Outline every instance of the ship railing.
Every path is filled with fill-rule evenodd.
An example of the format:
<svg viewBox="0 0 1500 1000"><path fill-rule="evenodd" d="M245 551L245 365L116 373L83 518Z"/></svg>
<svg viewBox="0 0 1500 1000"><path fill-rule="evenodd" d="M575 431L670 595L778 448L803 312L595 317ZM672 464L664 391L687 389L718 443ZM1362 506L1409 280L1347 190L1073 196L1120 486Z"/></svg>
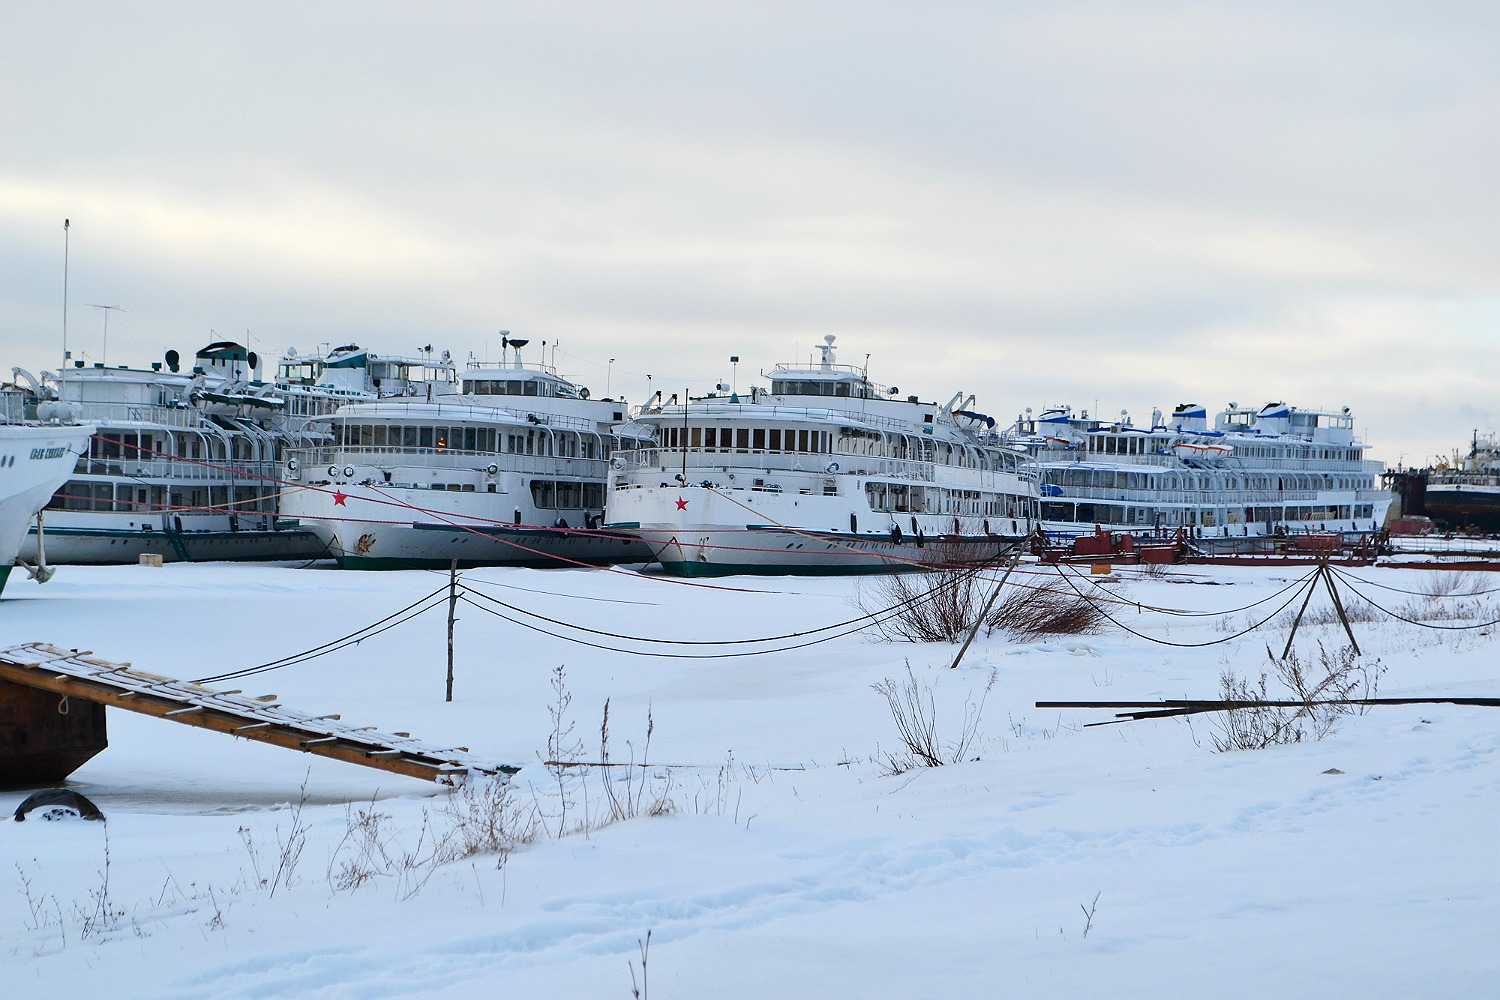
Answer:
<svg viewBox="0 0 1500 1000"><path fill-rule="evenodd" d="M1500 486L1500 474L1488 473L1463 472L1448 470L1432 475L1428 481L1428 486L1472 485L1477 486Z"/></svg>
<svg viewBox="0 0 1500 1000"><path fill-rule="evenodd" d="M0 423L20 423L28 420L27 405L28 394L18 390L0 390ZM34 406L32 418L34 420Z"/></svg>
<svg viewBox="0 0 1500 1000"><path fill-rule="evenodd" d="M141 461L129 458L107 457L91 457L84 454L75 465L74 475L121 477L134 480L139 479L182 480L202 483L246 480L271 479L278 475L278 465L272 461L249 461L241 459L156 459Z"/></svg>
<svg viewBox="0 0 1500 1000"><path fill-rule="evenodd" d="M331 469L336 471L348 466L364 466L448 469L480 469L494 463L498 470L540 475L559 475L603 480L609 463L604 460L565 456L540 456L478 450L361 446L299 449L287 454L299 462L304 475L314 477Z"/></svg>
<svg viewBox="0 0 1500 1000"><path fill-rule="evenodd" d="M828 473L880 476L933 482L940 467L929 462L831 453L778 452L730 449L678 449L661 448L616 451L611 460L624 471L656 469L664 473L680 472L685 465L688 470L711 470Z"/></svg>
<svg viewBox="0 0 1500 1000"><path fill-rule="evenodd" d="M1143 504L1231 505L1257 505L1314 500L1319 496L1318 491L1282 491L1269 495L1259 491L1199 490L1141 490L1092 487L1064 488L1062 494L1042 499L1066 500L1073 499L1118 501Z"/></svg>
<svg viewBox="0 0 1500 1000"><path fill-rule="evenodd" d="M1173 456L1154 454L1125 455L1056 449L1042 449L1035 454L1037 461L1051 465L1073 464L1170 467L1202 469L1206 471L1224 470L1230 472L1290 471L1331 472L1377 475L1384 471L1384 463L1378 460L1356 460L1273 458L1245 458L1233 455L1218 459L1181 460Z"/></svg>
<svg viewBox="0 0 1500 1000"><path fill-rule="evenodd" d="M193 406L176 407L151 404L92 402L82 402L80 420L100 424L101 428L113 424L154 425L175 428L194 428L207 423L206 418Z"/></svg>
<svg viewBox="0 0 1500 1000"><path fill-rule="evenodd" d="M803 406L750 403L745 396L739 404L731 403L728 396L693 401L688 408L688 421L712 421L716 418L707 408L717 406L739 407L737 419L771 417L787 421L826 425L868 425L886 428L916 437L923 436L920 428L909 421L853 408L844 409L828 406L827 402L844 399L856 404L864 401L851 397L806 396L805 399L820 401ZM645 411L640 415L650 418L664 428L682 422L682 408L678 406Z"/></svg>
<svg viewBox="0 0 1500 1000"><path fill-rule="evenodd" d="M371 408L381 407L380 414L389 414L392 409L405 410L404 419L413 423L430 423L444 416L457 416L462 419L507 426L513 422L525 426L540 426L597 433L601 422L569 414L551 413L541 409L529 409L525 403L496 402L492 405L474 403L471 396L460 396L461 402L455 402L446 396L431 402L415 397L399 397L356 400L334 412L315 418L332 426L384 423L400 423L403 418L392 419L387 415L377 415ZM554 397L527 397L496 396L488 398L505 401L531 399L542 400Z"/></svg>

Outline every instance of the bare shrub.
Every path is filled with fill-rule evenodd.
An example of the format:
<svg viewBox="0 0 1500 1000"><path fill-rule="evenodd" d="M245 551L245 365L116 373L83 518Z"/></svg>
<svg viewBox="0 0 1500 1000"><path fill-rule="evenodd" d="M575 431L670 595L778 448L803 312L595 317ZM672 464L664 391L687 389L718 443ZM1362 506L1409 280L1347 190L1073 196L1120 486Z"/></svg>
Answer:
<svg viewBox="0 0 1500 1000"><path fill-rule="evenodd" d="M1019 641L1031 641L1054 635L1079 635L1098 634L1107 628L1108 620L1097 604L1080 595L1064 580L1056 579L1018 587L993 609L985 624L990 633L1001 631Z"/></svg>
<svg viewBox="0 0 1500 1000"><path fill-rule="evenodd" d="M884 575L860 582L855 601L862 611L873 616L892 608L900 609L874 619L873 626L887 641L932 642L960 642L971 631L988 596L988 579L971 567Z"/></svg>
<svg viewBox="0 0 1500 1000"><path fill-rule="evenodd" d="M978 736L978 729L984 704L997 679L997 672L993 671L977 703L969 695L965 698L963 719L957 738L944 744L937 735L937 721L934 697L930 686L917 681L908 660L906 664L907 679L887 678L871 687L886 699L906 752L878 754L882 764L889 773L898 774L920 767L937 767L966 760Z"/></svg>
<svg viewBox="0 0 1500 1000"><path fill-rule="evenodd" d="M1220 699L1235 702L1263 701L1290 702L1294 704L1230 709L1215 716L1211 738L1216 751L1243 750L1321 740L1335 731L1343 716L1365 713L1369 707L1344 703L1349 699L1375 698L1385 668L1378 659L1362 664L1350 645L1331 652L1320 642L1318 662L1304 665L1294 649L1282 660L1266 649L1273 668L1270 674L1263 670L1257 681L1240 677L1226 666L1220 677ZM1279 687L1271 688L1272 673Z"/></svg>
<svg viewBox="0 0 1500 1000"><path fill-rule="evenodd" d="M1173 574L1169 564L1152 562L1142 562L1135 567L1135 575L1140 578L1151 580L1160 580L1168 578Z"/></svg>
<svg viewBox="0 0 1500 1000"><path fill-rule="evenodd" d="M505 854L536 839L542 832L542 819L533 805L521 805L506 780L472 777L449 797L442 810L442 815L449 821L450 835L446 840L449 851L448 860L463 860L479 855Z"/></svg>
<svg viewBox="0 0 1500 1000"><path fill-rule="evenodd" d="M377 811L373 796L368 808L355 808L352 803L346 804L346 831L331 855L328 868L328 880L334 891L353 891L369 881L386 873L389 867L383 825L392 818L389 814Z"/></svg>

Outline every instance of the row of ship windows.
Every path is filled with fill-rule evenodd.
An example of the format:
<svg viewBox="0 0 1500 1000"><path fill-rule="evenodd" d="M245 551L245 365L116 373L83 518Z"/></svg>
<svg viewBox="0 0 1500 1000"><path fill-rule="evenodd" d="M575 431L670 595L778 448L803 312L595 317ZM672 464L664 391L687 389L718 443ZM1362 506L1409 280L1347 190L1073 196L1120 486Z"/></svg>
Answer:
<svg viewBox="0 0 1500 1000"><path fill-rule="evenodd" d="M528 380L474 380L464 382L464 392L477 395L555 396L556 388L554 384Z"/></svg>
<svg viewBox="0 0 1500 1000"><path fill-rule="evenodd" d="M846 397L851 396L851 383L846 381L820 381L772 380L772 393L776 395L816 395ZM854 398L871 398L868 390L861 387L852 392Z"/></svg>
<svg viewBox="0 0 1500 1000"><path fill-rule="evenodd" d="M273 513L278 490L243 486L231 488L223 486L174 488L74 481L69 481L57 490L46 506L48 510L58 510L133 513L149 515L161 510L207 508L226 514Z"/></svg>
<svg viewBox="0 0 1500 1000"><path fill-rule="evenodd" d="M255 459L259 450L255 441L240 435L233 436L228 440L191 431L178 431L169 435L158 436L148 432L118 431L100 433L90 438L88 458L96 460L150 461L154 459L175 457L190 459Z"/></svg>
<svg viewBox="0 0 1500 1000"><path fill-rule="evenodd" d="M870 509L877 511L908 513L938 513L992 517L1007 517L1026 518L1031 516L1031 501L1026 498L1008 494L918 486L881 482L867 482L865 488Z"/></svg>
<svg viewBox="0 0 1500 1000"><path fill-rule="evenodd" d="M831 453L832 441L830 432L771 428L689 427L666 426L660 432L663 447L680 449L685 446L690 449L749 452L757 451L809 453Z"/></svg>
<svg viewBox="0 0 1500 1000"><path fill-rule="evenodd" d="M1358 461L1361 455L1357 449L1314 447L1275 447L1260 445L1243 445L1237 442L1233 445L1233 455L1242 458L1268 458ZM1163 437L1101 435L1091 435L1087 440L1085 450L1097 454L1141 455L1165 453L1171 439Z"/></svg>
<svg viewBox="0 0 1500 1000"><path fill-rule="evenodd" d="M605 488L603 483L589 482L531 480L530 487L534 506L539 509L580 509L603 510Z"/></svg>
<svg viewBox="0 0 1500 1000"><path fill-rule="evenodd" d="M1322 489L1368 489L1373 487L1373 477L1369 475L1350 476L1307 473L1288 473L1279 475L1249 474L1199 473L1174 471L1145 473L1079 468L1054 468L1046 471L1046 482L1065 487L1170 490L1282 490L1302 491Z"/></svg>
<svg viewBox="0 0 1500 1000"><path fill-rule="evenodd" d="M591 459L604 456L619 444L614 437L602 438L594 434L566 431L531 430L502 434L496 428L394 425L349 425L335 425L335 438L342 447L385 447L409 449L454 450L512 454L570 457Z"/></svg>
<svg viewBox="0 0 1500 1000"><path fill-rule="evenodd" d="M1208 526L1253 523L1315 522L1373 518L1374 505L1350 505L1255 507L1220 509L1149 508L1086 503L1042 502L1041 518L1046 521L1093 524L1122 524L1146 526Z"/></svg>
<svg viewBox="0 0 1500 1000"><path fill-rule="evenodd" d="M995 471L1015 469L1022 461L1021 457L998 452L976 451L920 438L843 429L836 438L828 431L769 428L731 428L663 426L659 432L662 448L745 453L759 452L845 454L934 462Z"/></svg>

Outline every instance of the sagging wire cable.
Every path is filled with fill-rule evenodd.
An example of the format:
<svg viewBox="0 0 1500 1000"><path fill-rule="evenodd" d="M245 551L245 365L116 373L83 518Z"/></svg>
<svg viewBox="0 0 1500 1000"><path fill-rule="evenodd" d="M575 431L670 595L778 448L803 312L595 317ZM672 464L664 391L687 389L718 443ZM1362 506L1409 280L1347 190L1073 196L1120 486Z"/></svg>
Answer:
<svg viewBox="0 0 1500 1000"><path fill-rule="evenodd" d="M722 653L675 653L642 651L606 645L560 634L515 618L470 600L461 594L458 599L480 610L523 628L578 645L601 650L637 656L674 659L709 659L736 658L783 653L816 645L862 631L862 627L788 646L765 650L750 650Z"/></svg>
<svg viewBox="0 0 1500 1000"><path fill-rule="evenodd" d="M479 582L468 576L464 586L477 590L482 587L497 587L509 590L514 590L537 595L595 602L650 607L660 606L657 602L635 601L539 590L488 580ZM424 569L426 573L448 576L448 570Z"/></svg>
<svg viewBox="0 0 1500 1000"><path fill-rule="evenodd" d="M196 679L192 683L204 684L230 680L297 664L346 647L410 620L446 602L449 588L445 586L423 597L386 617L337 639L319 645L263 664ZM413 612L418 606L431 603Z"/></svg>
<svg viewBox="0 0 1500 1000"><path fill-rule="evenodd" d="M685 640L638 636L599 630L559 620L509 604L474 590L475 596L516 613L556 626L606 638L650 644L684 646L723 646L761 644L806 637L858 625L840 635L847 635L882 623L887 617L935 599L952 584L944 582L916 597L851 619L809 630L759 638L720 640Z"/></svg>
<svg viewBox="0 0 1500 1000"><path fill-rule="evenodd" d="M1308 582L1316 573L1310 574L1292 582L1269 596L1246 606L1222 611L1191 611L1168 608L1128 601L1105 590L1102 584L1075 571L1077 576L1108 595L1116 603L1122 603L1133 606L1142 611L1149 611L1179 617L1219 617L1241 613L1270 602L1281 595ZM1063 563L1055 564L1061 574Z"/></svg>
<svg viewBox="0 0 1500 1000"><path fill-rule="evenodd" d="M1343 582L1355 596L1380 612L1390 617L1408 624L1439 631L1462 631L1493 627L1500 624L1500 619L1479 623L1463 625L1439 625L1409 618L1376 603L1349 582L1347 578ZM1339 573L1335 568L1332 572Z"/></svg>
<svg viewBox="0 0 1500 1000"><path fill-rule="evenodd" d="M1500 587L1466 593L1433 594L1399 588L1360 577L1341 569L1334 570L1342 575L1366 585L1376 587L1380 589L1406 595L1436 600L1445 599L1459 599L1483 596L1500 593Z"/></svg>
<svg viewBox="0 0 1500 1000"><path fill-rule="evenodd" d="M1228 642L1242 637L1262 627L1272 620L1304 593L1301 589L1294 592L1291 597L1265 618L1240 632L1218 639L1200 643L1184 643L1155 638L1131 628L1111 615L1096 603L1094 599L1078 589L1067 575L1062 573L1059 566L1059 575L1080 598L1091 605L1105 618L1123 631L1142 639L1155 644L1178 648L1203 648ZM1317 581L1315 573L1306 586L1310 588L1316 586Z"/></svg>

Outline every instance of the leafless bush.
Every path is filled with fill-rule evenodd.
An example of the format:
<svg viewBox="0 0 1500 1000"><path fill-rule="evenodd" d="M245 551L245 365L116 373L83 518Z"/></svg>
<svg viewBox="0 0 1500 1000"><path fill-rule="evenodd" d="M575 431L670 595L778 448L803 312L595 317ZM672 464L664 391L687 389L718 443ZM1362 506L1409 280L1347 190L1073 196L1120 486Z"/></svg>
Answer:
<svg viewBox="0 0 1500 1000"><path fill-rule="evenodd" d="M377 811L373 796L368 807L357 808L351 803L345 805L346 831L331 855L328 868L328 880L334 891L350 891L385 873L389 866L385 848L386 835L382 832L384 824L392 818L389 814Z"/></svg>
<svg viewBox="0 0 1500 1000"><path fill-rule="evenodd" d="M927 571L885 575L862 581L856 594L856 604L869 616L899 606L898 610L875 619L873 626L887 641L932 642L960 642L971 631L989 594L990 581L973 568L946 568Z"/></svg>
<svg viewBox="0 0 1500 1000"><path fill-rule="evenodd" d="M542 820L534 806L520 804L510 784L504 780L470 777L445 803L442 812L449 822L451 835L448 839L449 860L461 860L480 855L504 855L519 846L529 843L542 833Z"/></svg>
<svg viewBox="0 0 1500 1000"><path fill-rule="evenodd" d="M1166 579L1172 575L1170 564L1150 562L1143 562L1135 567L1136 576L1143 579L1156 580Z"/></svg>
<svg viewBox="0 0 1500 1000"><path fill-rule="evenodd" d="M1376 697L1380 678L1385 670L1378 659L1362 664L1350 645L1331 652L1319 642L1317 664L1303 664L1293 649L1282 660L1266 649L1273 668L1271 674L1263 671L1256 682L1240 677L1227 667L1221 672L1220 697L1226 701L1277 701L1294 703L1227 710L1215 716L1211 738L1216 751L1243 750L1321 740L1335 731L1340 720L1347 715L1364 713L1368 707L1338 702ZM1270 687L1273 673L1279 688Z"/></svg>
<svg viewBox="0 0 1500 1000"><path fill-rule="evenodd" d="M1085 599L1064 580L1056 579L1018 587L993 609L985 623L989 632L1001 631L1020 641L1031 641L1053 635L1079 635L1098 634L1106 629L1109 620L1095 602Z"/></svg>
<svg viewBox="0 0 1500 1000"><path fill-rule="evenodd" d="M956 739L944 744L938 737L935 700L930 686L917 681L908 660L906 664L907 679L887 678L871 687L886 699L906 752L879 754L888 773L897 774L920 767L935 767L966 760L975 742L984 704L998 677L994 670L977 703L970 696L965 699L963 721Z"/></svg>

